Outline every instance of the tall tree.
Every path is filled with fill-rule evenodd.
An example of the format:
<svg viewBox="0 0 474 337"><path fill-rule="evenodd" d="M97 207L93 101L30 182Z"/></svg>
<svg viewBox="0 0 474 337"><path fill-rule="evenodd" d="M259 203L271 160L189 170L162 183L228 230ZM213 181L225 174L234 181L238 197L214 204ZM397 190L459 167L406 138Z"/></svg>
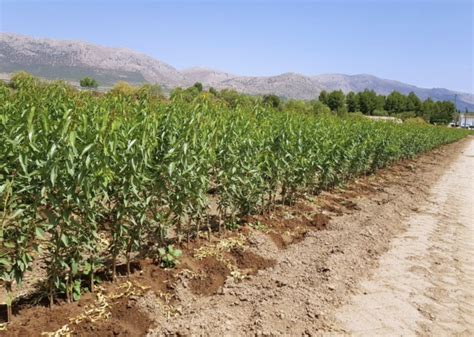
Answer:
<svg viewBox="0 0 474 337"><path fill-rule="evenodd" d="M348 112L355 112L359 111L359 102L358 95L351 91L346 96L346 101Z"/></svg>
<svg viewBox="0 0 474 337"><path fill-rule="evenodd" d="M386 97L383 95L377 95L376 100L376 110L384 110L385 103Z"/></svg>
<svg viewBox="0 0 474 337"><path fill-rule="evenodd" d="M408 111L414 111L417 115L417 116L421 115L421 110L422 105L421 101L418 97L414 92L410 92L407 98L407 107L406 107Z"/></svg>
<svg viewBox="0 0 474 337"><path fill-rule="evenodd" d="M435 107L434 112L433 111L430 118L430 122L436 124L446 124L450 123L453 119L456 112L456 109L455 104L449 101L441 101L439 102L434 103Z"/></svg>
<svg viewBox="0 0 474 337"><path fill-rule="evenodd" d="M326 104L324 104L318 100L312 100L310 103L312 112L316 114L326 114L331 112L329 108Z"/></svg>
<svg viewBox="0 0 474 337"><path fill-rule="evenodd" d="M327 103L326 103L332 111L337 111L341 109L344 106L345 102L345 97L344 93L340 90L335 90L337 91L333 91L327 95Z"/></svg>
<svg viewBox="0 0 474 337"><path fill-rule="evenodd" d="M269 95L264 95L263 98L263 103L272 107L276 109L280 109L281 107L281 99L276 95L273 94Z"/></svg>
<svg viewBox="0 0 474 337"><path fill-rule="evenodd" d="M387 97L385 101L385 110L389 111L391 113L400 113L406 110L406 99L404 95L397 91L392 91Z"/></svg>
<svg viewBox="0 0 474 337"><path fill-rule="evenodd" d="M373 90L369 90L367 89L362 92L358 93L359 101L360 111L365 114L371 115L373 112L377 107L377 95Z"/></svg>
<svg viewBox="0 0 474 337"><path fill-rule="evenodd" d="M202 83L198 82L197 82L192 86L197 89L198 92L202 92L203 88L203 87Z"/></svg>
<svg viewBox="0 0 474 337"><path fill-rule="evenodd" d="M319 101L322 103L327 105L327 99L328 95L327 91L323 90L320 93L319 97Z"/></svg>
<svg viewBox="0 0 474 337"><path fill-rule="evenodd" d="M421 109L421 115L426 121L430 121L431 120L431 116L434 112L435 113L436 106L434 102L431 98L427 98L422 104Z"/></svg>

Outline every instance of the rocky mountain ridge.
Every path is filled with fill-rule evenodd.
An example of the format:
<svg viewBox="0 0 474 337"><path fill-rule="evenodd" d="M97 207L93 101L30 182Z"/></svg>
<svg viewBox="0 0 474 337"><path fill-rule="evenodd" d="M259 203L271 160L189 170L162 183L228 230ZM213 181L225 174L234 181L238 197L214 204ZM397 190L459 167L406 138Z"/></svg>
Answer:
<svg viewBox="0 0 474 337"><path fill-rule="evenodd" d="M134 84L147 83L157 83L168 89L180 86L189 86L196 82L219 89L227 88L254 95L273 94L287 98L310 99L317 97L322 90L330 91L340 89L345 92L371 89L380 94L388 94L394 90L407 94L413 90L422 100L430 97L435 100L445 100L454 101L456 94L456 102L459 109L474 110L474 95L441 88L422 88L392 80L382 79L371 75L363 74L358 75L328 74L309 76L293 73L286 73L274 76L240 76L210 69L197 67L180 71L168 64L132 50L121 48L110 48L79 41L68 41L45 39L38 39L16 34L0 33L0 72L7 76L15 71L25 70L37 76L49 79L61 79L76 82L82 77L89 76L96 78L101 85L109 86L120 80Z"/></svg>

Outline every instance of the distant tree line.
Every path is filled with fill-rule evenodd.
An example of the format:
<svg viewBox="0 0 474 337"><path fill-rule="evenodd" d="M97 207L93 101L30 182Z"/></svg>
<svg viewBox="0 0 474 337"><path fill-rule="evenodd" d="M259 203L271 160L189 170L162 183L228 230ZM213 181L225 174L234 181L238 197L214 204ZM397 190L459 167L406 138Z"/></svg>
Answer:
<svg viewBox="0 0 474 337"><path fill-rule="evenodd" d="M404 120L410 118L418 118L434 124L446 124L452 121L457 111L455 105L448 101L434 101L430 98L423 101L412 91L407 96L395 90L387 96L378 94L374 91L367 89L359 93L351 92L345 94L340 90L330 91L322 91L317 99L308 101L292 99L285 99L273 94L258 96L252 96L239 93L235 90L225 89L218 91L210 86L207 93L233 107L239 104L254 104L258 102L280 111L297 111L311 113L335 113L340 114L355 113L378 116L394 116ZM179 97L187 101L191 101L199 94L206 93L201 83L197 83L187 89L177 88L171 92L171 98Z"/></svg>
<svg viewBox="0 0 474 337"><path fill-rule="evenodd" d="M242 94L230 89L217 90L211 86L206 92L202 83L196 82L193 86L186 88L175 88L170 95L170 99L180 99L190 102L200 95L207 94L232 107L260 103L280 111L297 111L311 113L335 113L339 114L352 113L360 113L365 115L384 116L394 116L402 119L413 118L421 118L427 122L438 124L447 124L453 120L457 111L455 105L449 101L434 101L430 98L423 101L412 91L407 96L395 90L386 96L378 94L372 90L366 90L356 93L352 91L346 94L340 90L330 92L323 90L317 99L309 101L290 99L285 99L273 94L258 96L253 96ZM159 96L164 97L161 88L157 85L144 85L140 93L146 92L150 96ZM87 77L80 81L80 86L88 88L94 88L98 85L95 79ZM124 82L116 84L115 90L125 90L125 86L131 90L136 90Z"/></svg>
<svg viewBox="0 0 474 337"><path fill-rule="evenodd" d="M430 98L423 101L412 91L408 95L404 95L397 91L394 91L387 96L377 94L375 91L367 89L358 93L350 92L346 95L340 90L330 92L322 91L319 96L319 101L327 106L333 111L342 113L346 112L353 113L359 112L366 115L387 116L396 116L403 119L410 118L419 117L430 123L442 124L446 124L452 121L456 113L456 107L452 102L446 101L439 101L435 102Z"/></svg>

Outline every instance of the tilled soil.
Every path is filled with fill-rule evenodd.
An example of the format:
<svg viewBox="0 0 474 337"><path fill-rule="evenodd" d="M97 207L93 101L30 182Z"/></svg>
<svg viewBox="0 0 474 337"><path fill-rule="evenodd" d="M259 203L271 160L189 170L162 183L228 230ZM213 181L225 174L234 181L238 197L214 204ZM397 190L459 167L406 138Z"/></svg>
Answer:
<svg viewBox="0 0 474 337"><path fill-rule="evenodd" d="M460 160L460 153L474 140L469 140L447 146L420 157L416 161L404 162L366 179L361 179L352 184L344 191L324 195L317 200L332 218L325 231L308 231L299 243L283 246L277 241L268 239L268 235L256 231L252 233L253 250L261 256L276 261L275 267L261 271L249 280L240 283L229 278L217 296L195 296L185 284L178 287L176 295L181 304L181 315L171 319L155 316L155 327L148 336L173 335L222 335L231 336L254 335L314 335L324 332L340 333L353 332L346 327L353 318L341 323L337 309L351 301L354 294L359 292L358 287L360 281L374 275L381 255L388 251L393 238L411 228L410 220L434 193L430 188L453 165ZM457 169L450 174L455 176L460 173ZM343 202L349 197L350 202Z"/></svg>

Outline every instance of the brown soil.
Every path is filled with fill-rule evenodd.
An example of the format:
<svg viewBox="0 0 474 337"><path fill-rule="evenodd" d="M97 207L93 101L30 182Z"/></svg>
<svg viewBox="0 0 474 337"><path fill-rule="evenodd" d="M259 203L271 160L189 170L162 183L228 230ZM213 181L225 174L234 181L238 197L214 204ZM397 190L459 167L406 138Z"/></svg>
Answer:
<svg viewBox="0 0 474 337"><path fill-rule="evenodd" d="M248 223L261 223L266 227L268 235L281 250L291 245L302 241L308 232L314 230L322 230L326 228L329 223L329 217L316 209L314 204L302 201L293 206L285 206L281 205L273 212L269 214L259 215L253 216L246 219Z"/></svg>
<svg viewBox="0 0 474 337"><path fill-rule="evenodd" d="M138 308L136 301L130 298L122 298L114 305L111 311L111 318L107 320L98 322L94 324L90 323L81 324L72 326L75 335L79 336L90 337L102 336L106 337L111 336L128 336L132 337L137 336L144 336L147 332L152 324L152 320Z"/></svg>
<svg viewBox="0 0 474 337"><path fill-rule="evenodd" d="M126 296L110 303L111 316L108 320L100 319L94 323L84 322L78 325L70 324L70 320L78 316L96 301L96 295L87 292L78 302L68 303L61 301L51 308L45 305L35 305L34 299L37 294L30 299L23 300L15 306L15 316L7 331L0 331L0 336L40 336L42 332L55 332L67 323L74 336L144 336L152 324L147 309L137 305L135 296ZM225 239L234 238L243 233L250 233L249 228L243 227L235 232L228 231L213 236L211 241L203 240L196 240L180 245L184 256L180 259L180 263L175 269L163 269L149 258L132 263L132 275L125 277L126 269L125 265L118 266L119 277L118 284L128 280L154 294L153 300L161 303L160 315L167 314L176 310L172 307L178 302L175 295L175 291L177 283L188 284L192 292L200 296L209 296L215 294L221 289L231 272L224 263L213 257L207 257L201 260L194 258L194 252L201 246L215 243ZM274 265L274 260L265 259L247 249L235 248L228 252L223 252L222 256L229 260L244 275L254 275L259 270ZM104 290L104 294L111 293L117 288L116 284L109 282L104 282L101 286ZM188 270L192 275L187 274Z"/></svg>
<svg viewBox="0 0 474 337"><path fill-rule="evenodd" d="M21 310L21 318L15 318L15 322L9 326L7 331L2 333L6 336L13 336L17 337L30 336L40 336L42 332L50 332L55 331L68 322L68 318L77 316L81 310L82 303L88 302L82 299L79 303L67 304L61 306L57 306L51 309L44 307L34 307Z"/></svg>
<svg viewBox="0 0 474 337"><path fill-rule="evenodd" d="M239 249L240 248L234 248L231 252L234 262L237 267L244 272L249 275L254 275L260 270L266 269L275 265L275 260L269 259L264 258L256 254L251 251Z"/></svg>
<svg viewBox="0 0 474 337"><path fill-rule="evenodd" d="M316 214L311 221L310 224L312 226L317 230L322 230L327 228L329 224L330 219L329 216L322 214Z"/></svg>
<svg viewBox="0 0 474 337"><path fill-rule="evenodd" d="M159 266L155 264L150 260L141 261L141 270L133 275L133 280L135 280L141 285L149 288L153 291L158 294L163 293L172 293L175 288L175 283L177 280L175 271L168 269L164 269Z"/></svg>
<svg viewBox="0 0 474 337"><path fill-rule="evenodd" d="M135 302L136 297L132 296L127 296L114 301L110 301L110 317L106 320L99 320L93 323L87 320L78 324L70 323L70 319L75 318L88 309L95 301L95 296L89 293L83 296L79 302L56 305L52 308L33 306L29 308L21 310L20 315L16 317L12 324L8 326L8 330L0 335L20 337L27 336L40 336L44 332L55 332L66 324L69 324L69 331L78 336L136 336L145 335L153 322L146 313L139 309ZM107 294L107 290L103 293Z"/></svg>
<svg viewBox="0 0 474 337"><path fill-rule="evenodd" d="M207 257L200 261L199 265L204 273L204 275L199 275L191 279L189 283L192 291L195 294L208 296L216 293L224 284L227 277L230 273L230 271L224 264L213 257Z"/></svg>

